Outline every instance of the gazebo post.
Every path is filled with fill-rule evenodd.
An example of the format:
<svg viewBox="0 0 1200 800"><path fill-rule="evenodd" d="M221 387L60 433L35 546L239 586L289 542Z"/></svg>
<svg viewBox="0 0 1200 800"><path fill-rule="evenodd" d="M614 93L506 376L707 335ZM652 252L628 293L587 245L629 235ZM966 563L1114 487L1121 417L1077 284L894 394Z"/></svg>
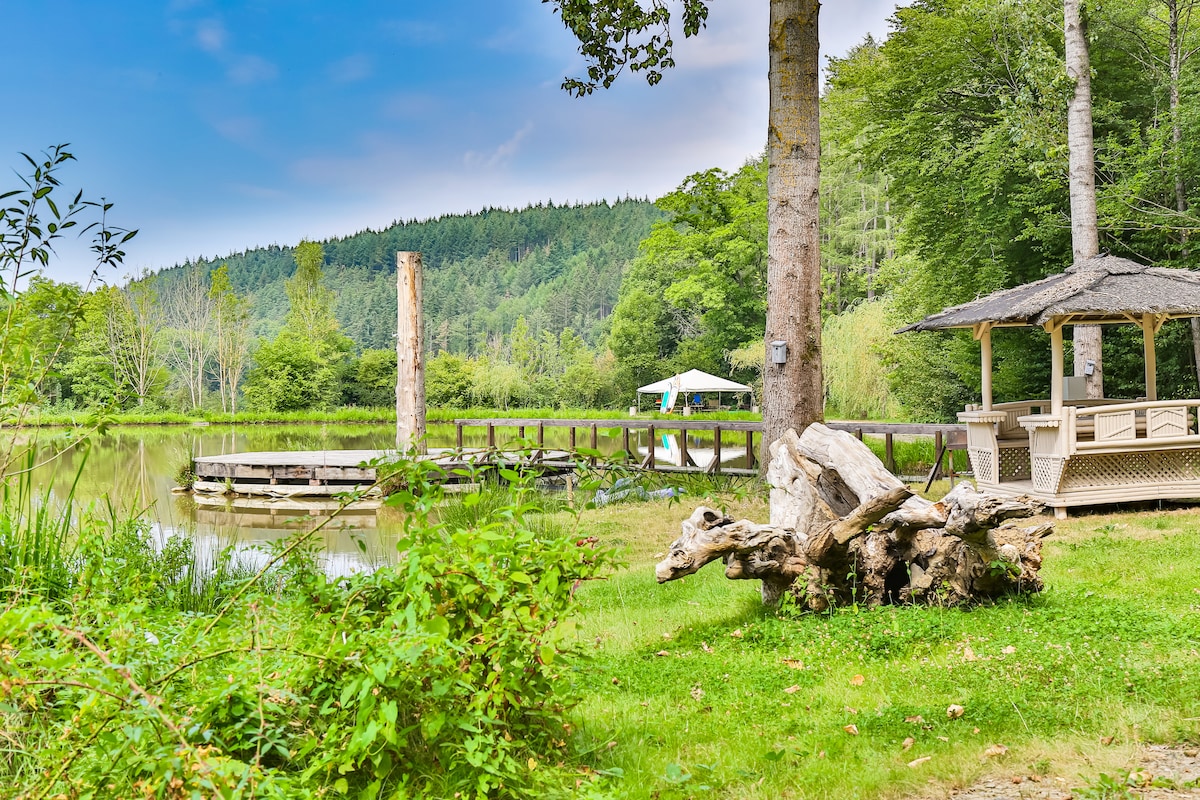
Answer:
<svg viewBox="0 0 1200 800"><path fill-rule="evenodd" d="M1064 353L1062 326L1065 321L1061 318L1055 317L1045 322L1044 327L1050 335L1051 345L1051 384L1050 388L1051 406L1051 414L1058 415L1062 413L1063 403Z"/></svg>
<svg viewBox="0 0 1200 800"><path fill-rule="evenodd" d="M974 336L981 344L981 379L982 411L991 411L993 403L992 378L992 355L991 336L992 322L983 322L975 325L973 330Z"/></svg>
<svg viewBox="0 0 1200 800"><path fill-rule="evenodd" d="M1156 377L1156 363L1155 334L1161 323L1156 315L1148 313L1143 315L1140 324L1143 334L1145 374L1146 400L1151 401L1157 400Z"/></svg>

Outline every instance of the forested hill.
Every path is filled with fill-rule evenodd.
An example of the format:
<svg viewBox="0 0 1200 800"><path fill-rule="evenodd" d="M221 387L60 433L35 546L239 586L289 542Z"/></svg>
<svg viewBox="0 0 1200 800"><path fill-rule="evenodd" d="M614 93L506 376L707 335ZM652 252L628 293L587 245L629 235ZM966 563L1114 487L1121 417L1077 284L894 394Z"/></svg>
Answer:
<svg viewBox="0 0 1200 800"><path fill-rule="evenodd" d="M382 231L368 231L324 242L326 284L335 292L335 313L344 332L361 348L392 348L396 323L395 252L416 251L423 253L426 336L430 349L475 356L485 352L489 342L510 331L518 317L525 316L531 333L572 329L590 343L597 343L602 324L615 304L624 266L636 256L639 244L662 214L650 201L624 200L611 205L605 202L577 205L538 204L518 211L487 209L477 213L398 223ZM215 259L192 262L163 271L161 278L168 282L183 269L200 265L206 272L227 263L234 290L250 297L256 334L271 337L288 313L284 282L295 270L292 247L270 246Z"/></svg>

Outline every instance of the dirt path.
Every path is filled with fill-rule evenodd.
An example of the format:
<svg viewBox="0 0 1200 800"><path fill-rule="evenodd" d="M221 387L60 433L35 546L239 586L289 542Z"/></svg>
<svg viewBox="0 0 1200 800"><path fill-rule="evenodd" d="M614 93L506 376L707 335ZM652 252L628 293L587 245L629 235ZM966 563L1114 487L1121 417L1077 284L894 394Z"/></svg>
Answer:
<svg viewBox="0 0 1200 800"><path fill-rule="evenodd" d="M1019 775L1009 778L997 777L982 781L968 788L950 793L951 800L1084 800L1127 800L1132 797L1147 800L1181 800L1200 797L1200 759L1196 748L1152 745L1144 748L1138 761L1136 779L1141 785L1130 787L1125 783L1126 773L1120 772L1111 776L1112 783L1101 784L1098 777L1087 788L1079 790L1082 780L1069 782L1062 778L1041 778Z"/></svg>

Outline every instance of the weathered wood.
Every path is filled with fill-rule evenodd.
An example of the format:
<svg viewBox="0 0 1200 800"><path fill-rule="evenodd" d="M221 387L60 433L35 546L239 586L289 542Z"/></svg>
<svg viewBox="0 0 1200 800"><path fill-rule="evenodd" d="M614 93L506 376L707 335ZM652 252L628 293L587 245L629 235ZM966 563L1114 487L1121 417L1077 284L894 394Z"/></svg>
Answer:
<svg viewBox="0 0 1200 800"><path fill-rule="evenodd" d="M708 508L699 508L683 525L683 532L655 571L660 583L692 573L713 560L724 558L729 579L761 579L763 602L776 603L784 591L792 591L815 610L850 601L873 605L888 602L958 603L1018 591L1039 591L1040 541L1053 530L1049 523L1019 529L1006 521L1034 514L1037 506L1022 498L1005 498L979 493L970 483L962 483L937 503L915 496L853 435L814 423L800 436L789 430L771 445L767 477L771 488L770 523L763 525L744 520L735 522Z"/></svg>
<svg viewBox="0 0 1200 800"><path fill-rule="evenodd" d="M426 429L422 309L422 258L420 252L397 252L397 298L398 302L396 407L397 417L397 448L403 451L414 447L424 454Z"/></svg>

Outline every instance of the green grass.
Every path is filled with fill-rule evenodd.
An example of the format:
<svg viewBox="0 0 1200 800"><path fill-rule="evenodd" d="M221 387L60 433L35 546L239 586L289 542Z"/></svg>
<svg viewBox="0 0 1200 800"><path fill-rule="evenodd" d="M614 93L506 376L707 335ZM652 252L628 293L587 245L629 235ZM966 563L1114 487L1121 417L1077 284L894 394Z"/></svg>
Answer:
<svg viewBox="0 0 1200 800"><path fill-rule="evenodd" d="M847 609L824 615L767 611L758 600L757 584L725 581L719 563L679 582L655 585L652 564L678 532L678 521L697 504L689 500L683 508L651 503L594 521L595 531L630 544L630 566L605 583L584 589L582 636L597 643L595 663L578 677L589 689L578 715L577 745L594 754L596 768L622 770L621 794L628 797L847 798L895 797L928 791L930 780L947 787L967 784L989 769L1007 777L1044 772L1081 786L1080 774L1119 769L1135 741L1200 742L1200 696L1196 663L1200 662L1200 511L1085 517L1062 523L1045 548L1045 593L972 609L907 608ZM1009 747L1007 755L991 760L983 752L994 743ZM946 717L952 703L966 708L960 719ZM747 506L752 519L765 520L765 509ZM1100 746L1106 736L1116 736L1114 747Z"/></svg>

